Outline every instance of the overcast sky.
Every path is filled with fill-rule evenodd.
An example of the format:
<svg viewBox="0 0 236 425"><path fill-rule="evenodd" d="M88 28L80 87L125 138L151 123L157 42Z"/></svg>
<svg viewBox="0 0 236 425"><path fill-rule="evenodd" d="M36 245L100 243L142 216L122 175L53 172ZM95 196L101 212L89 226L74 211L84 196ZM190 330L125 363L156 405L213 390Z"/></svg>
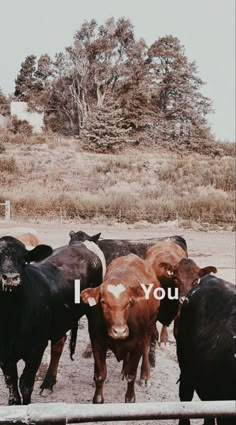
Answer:
<svg viewBox="0 0 236 425"><path fill-rule="evenodd" d="M136 38L144 38L149 45L160 37L169 34L178 37L184 47L189 60L195 60L198 66L199 76L207 83L202 92L212 100L215 111L214 115L209 116L209 121L216 136L224 140L235 140L235 0L68 0L0 0L0 86L6 95L14 92L14 81L22 63L27 55L34 54L38 57L42 54L47 53L51 56L72 44L74 35L84 21L95 18L100 25L109 17L125 17L130 19L133 25Z"/></svg>

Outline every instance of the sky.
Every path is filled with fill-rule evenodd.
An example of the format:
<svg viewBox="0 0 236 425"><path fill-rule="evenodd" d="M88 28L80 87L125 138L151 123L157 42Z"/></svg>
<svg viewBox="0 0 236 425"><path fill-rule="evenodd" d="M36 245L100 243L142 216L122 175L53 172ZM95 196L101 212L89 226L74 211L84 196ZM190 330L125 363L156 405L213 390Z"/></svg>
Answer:
<svg viewBox="0 0 236 425"><path fill-rule="evenodd" d="M195 60L198 67L198 74L206 84L201 92L212 100L215 113L208 116L208 120L213 132L218 139L231 141L235 139L235 0L82 0L0 0L0 87L6 95L14 92L14 81L26 56L32 54L38 57L42 54L48 53L51 57L73 43L73 37L84 21L94 19L100 24L104 23L106 19L112 17L116 18L124 17L130 19L134 27L134 32L137 39L143 38L149 46L160 37L170 34L179 38L181 43L185 48L185 53L190 61Z"/></svg>

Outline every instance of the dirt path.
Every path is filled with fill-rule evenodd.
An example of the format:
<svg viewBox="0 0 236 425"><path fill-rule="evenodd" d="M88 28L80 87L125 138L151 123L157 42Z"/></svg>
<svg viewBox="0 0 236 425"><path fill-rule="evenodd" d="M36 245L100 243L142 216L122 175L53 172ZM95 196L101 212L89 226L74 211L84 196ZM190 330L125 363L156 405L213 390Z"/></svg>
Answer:
<svg viewBox="0 0 236 425"><path fill-rule="evenodd" d="M51 224L34 224L14 223L14 227L32 227L38 231L42 240L56 247L67 243L69 239L68 234L70 230L83 230L91 234L101 231L103 237L125 238L134 239L181 234L186 238L189 250L189 256L195 260L200 266L215 265L218 269L218 276L235 283L235 234L231 232L199 232L178 229L172 225L167 227L161 226L154 226L142 228L128 227L121 224L114 227L106 226L65 225ZM48 357L48 349L45 353L42 366L35 387L32 402L51 402L88 403L88 409L92 399L94 390L93 379L93 358L83 358L83 352L89 340L86 321L84 317L80 322L75 360L71 362L67 345L64 351L59 368L58 380L53 393L46 398L42 398L39 394L39 388ZM174 401L178 401L178 387L177 382L179 375L179 370L176 358L175 343L171 328L169 332L170 340L167 345L159 348L157 354L157 365L150 378L150 387L144 388L136 384L136 402ZM105 386L105 403L123 402L126 387L126 383L120 379L121 365L112 354L108 359L108 376ZM0 404L7 404L7 391L1 374L0 377ZM160 421L159 424L174 425L178 421ZM155 421L143 421L143 425L152 425ZM2 224L0 229L11 227L10 225ZM133 425L138 421L131 421L126 423ZM194 425L203 421L192 421ZM116 422L121 425L126 422Z"/></svg>

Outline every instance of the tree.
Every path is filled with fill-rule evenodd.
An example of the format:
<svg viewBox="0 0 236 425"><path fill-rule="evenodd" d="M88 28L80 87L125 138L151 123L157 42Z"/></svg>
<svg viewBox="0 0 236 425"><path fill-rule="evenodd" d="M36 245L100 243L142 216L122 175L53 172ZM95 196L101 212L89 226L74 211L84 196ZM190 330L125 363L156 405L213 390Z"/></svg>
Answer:
<svg viewBox="0 0 236 425"><path fill-rule="evenodd" d="M204 83L199 76L195 62L189 62L179 40L171 35L160 38L148 47L143 40L136 40L131 22L123 17L117 20L110 18L100 27L94 19L89 22L85 22L75 34L73 44L57 55L53 63L47 54L41 56L37 62L33 55L27 57L16 80L16 94L21 100L26 100L30 106L44 110L46 127L64 134L81 135L98 147L101 141L100 132L104 137L103 149L108 149L108 140L112 149L123 140L134 140L138 143L152 144L160 141L173 147L188 146L194 140L195 147L203 138L208 139L212 137L207 124L207 115L211 110L211 101L202 95L201 90Z"/></svg>
<svg viewBox="0 0 236 425"><path fill-rule="evenodd" d="M81 28L75 35L74 44L58 55L54 63L55 69L55 77L52 86L50 101L53 99L53 107L48 109L49 114L54 113L63 114L65 119L69 120L68 126L75 134L79 134L81 129L85 126L90 112L96 108L100 108L109 96L114 94L119 80L123 78L124 71L127 59L127 50L134 42L133 28L130 22L124 19L119 19L116 23L112 17L103 25L99 27L95 20L84 23ZM56 99L60 102L56 105Z"/></svg>
<svg viewBox="0 0 236 425"><path fill-rule="evenodd" d="M130 129L123 129L123 113L118 102L111 96L108 96L107 101L92 111L88 119L86 127L82 132L82 136L85 140L85 146L87 149L99 152L112 152L116 151L131 141L129 134Z"/></svg>
<svg viewBox="0 0 236 425"><path fill-rule="evenodd" d="M176 38L172 36L166 36L153 43L148 52L149 63L152 65L152 73L156 76L158 89L157 95L154 97L156 104L160 111L162 119L168 123L168 134L166 134L168 140L178 140L179 143L185 142L191 139L192 135L207 126L206 116L211 110L211 103L209 99L201 94L200 90L204 83L197 74L197 68L195 62L189 63L185 55L183 46L180 45L180 41ZM159 123L160 129L163 133L163 122Z"/></svg>
<svg viewBox="0 0 236 425"><path fill-rule="evenodd" d="M33 94L35 85L35 81L36 61L36 56L32 55L29 55L21 65L21 68L19 73L15 81L15 90L14 94L19 100L24 101L28 101Z"/></svg>

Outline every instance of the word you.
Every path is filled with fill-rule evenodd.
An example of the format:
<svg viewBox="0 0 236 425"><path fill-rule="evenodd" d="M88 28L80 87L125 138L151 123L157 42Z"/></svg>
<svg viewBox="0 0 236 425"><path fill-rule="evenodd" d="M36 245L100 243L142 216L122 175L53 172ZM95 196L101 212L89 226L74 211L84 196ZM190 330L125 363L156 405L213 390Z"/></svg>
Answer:
<svg viewBox="0 0 236 425"><path fill-rule="evenodd" d="M144 292L144 299L148 300L151 296L158 300L161 300L167 297L170 300L178 300L179 298L179 290L176 286L176 288L167 288L167 290L161 287L155 288L153 289L154 284L150 283L149 285L144 284L140 284ZM76 304L80 303L80 279L76 279L75 282L75 302ZM121 284L120 283L117 287L117 292L116 297L125 289L123 285ZM89 301L90 306L92 306L96 304L95 300L92 299L90 303ZM122 291L121 289L122 286Z"/></svg>

